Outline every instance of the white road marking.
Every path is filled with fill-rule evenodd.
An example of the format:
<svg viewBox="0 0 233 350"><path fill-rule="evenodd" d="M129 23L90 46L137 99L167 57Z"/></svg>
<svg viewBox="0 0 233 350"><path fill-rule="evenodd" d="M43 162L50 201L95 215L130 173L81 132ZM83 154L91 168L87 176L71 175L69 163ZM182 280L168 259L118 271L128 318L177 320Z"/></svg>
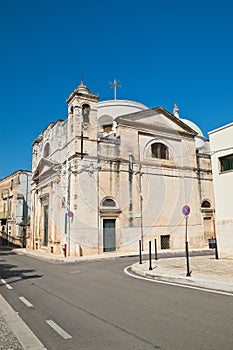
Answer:
<svg viewBox="0 0 233 350"><path fill-rule="evenodd" d="M7 284L6 283L6 287L10 290L14 289L13 288L11 285Z"/></svg>
<svg viewBox="0 0 233 350"><path fill-rule="evenodd" d="M46 320L47 323L61 336L65 339L69 339L73 337L70 335L54 322L55 321L50 320Z"/></svg>
<svg viewBox="0 0 233 350"><path fill-rule="evenodd" d="M19 298L27 307L32 308L33 308L33 304L30 303L27 299L22 296L23 297L19 297Z"/></svg>
<svg viewBox="0 0 233 350"><path fill-rule="evenodd" d="M215 290L202 287L193 286L182 284L170 282L162 281L154 279L136 275L132 274L127 270L131 268L131 266L129 266L124 269L124 273L125 273L130 276L139 279L149 281L155 283L163 284L181 287L184 288L193 289L201 291L208 292L212 293L217 294L227 295L232 297L233 295L233 293Z"/></svg>
<svg viewBox="0 0 233 350"><path fill-rule="evenodd" d="M13 289L13 287L7 283L4 279L1 279L1 281L9 290Z"/></svg>

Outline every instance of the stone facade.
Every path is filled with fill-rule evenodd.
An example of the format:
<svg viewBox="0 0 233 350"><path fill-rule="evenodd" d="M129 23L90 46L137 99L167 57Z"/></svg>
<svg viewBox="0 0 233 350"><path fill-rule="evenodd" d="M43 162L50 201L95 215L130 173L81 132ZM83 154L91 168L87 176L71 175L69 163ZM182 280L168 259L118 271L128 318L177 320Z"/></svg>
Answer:
<svg viewBox="0 0 233 350"><path fill-rule="evenodd" d="M209 133L211 149L211 153L213 172L214 187L216 206L216 232L219 256L223 258L233 258L233 209L232 199L233 195L233 140L233 123L222 127Z"/></svg>
<svg viewBox="0 0 233 350"><path fill-rule="evenodd" d="M28 242L28 247L34 249L44 249L49 252L60 253L66 248L66 255L85 255L113 251L121 252L138 250L138 241L142 240L143 248L147 250L149 240L158 239L158 249L184 249L185 221L182 212L182 206L188 204L191 208L189 219L189 243L191 248L201 248L207 245L209 236L213 235L214 207L211 166L207 140L180 119L161 107L149 109L141 103L117 100L98 102L98 95L91 93L83 83L67 98L68 110L68 119L50 123L33 143L33 163L31 236ZM208 207L203 207L202 203L208 203Z"/></svg>
<svg viewBox="0 0 233 350"><path fill-rule="evenodd" d="M0 215L1 229L0 236L2 244L11 244L22 247L26 247L26 237L29 236L30 214L30 208L31 206L30 201L31 195L30 191L31 181L31 172L24 170L19 170L6 177L0 181Z"/></svg>

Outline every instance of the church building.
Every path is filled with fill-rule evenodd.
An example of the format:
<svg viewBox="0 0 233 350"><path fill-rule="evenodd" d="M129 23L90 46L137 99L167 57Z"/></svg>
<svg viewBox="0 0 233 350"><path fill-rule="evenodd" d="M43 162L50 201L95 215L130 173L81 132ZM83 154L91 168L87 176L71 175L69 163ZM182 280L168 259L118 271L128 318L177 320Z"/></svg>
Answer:
<svg viewBox="0 0 233 350"><path fill-rule="evenodd" d="M188 219L188 237L190 249L208 247L208 238L214 235L214 203L211 164L208 142L198 127L189 120L181 119L176 104L172 114L162 107L148 108L140 103L127 100L118 100L98 101L99 96L88 89L83 82L71 93L67 100L68 110L68 119L51 122L33 143L31 229L27 244L29 249L42 249L48 252L63 253L68 256L78 256L114 252L124 252L137 251L140 239L144 250L148 250L148 241L157 239L158 249L185 249L185 218L182 212L182 207L187 204L191 210Z"/></svg>

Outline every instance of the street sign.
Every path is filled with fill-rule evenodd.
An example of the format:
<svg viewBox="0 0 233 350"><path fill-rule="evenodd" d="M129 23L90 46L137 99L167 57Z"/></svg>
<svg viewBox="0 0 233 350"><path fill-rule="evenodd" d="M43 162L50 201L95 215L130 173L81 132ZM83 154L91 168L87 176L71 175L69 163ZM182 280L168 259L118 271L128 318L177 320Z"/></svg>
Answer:
<svg viewBox="0 0 233 350"><path fill-rule="evenodd" d="M183 205L182 212L184 216L188 216L190 213L190 207L187 205L185 205L184 207Z"/></svg>

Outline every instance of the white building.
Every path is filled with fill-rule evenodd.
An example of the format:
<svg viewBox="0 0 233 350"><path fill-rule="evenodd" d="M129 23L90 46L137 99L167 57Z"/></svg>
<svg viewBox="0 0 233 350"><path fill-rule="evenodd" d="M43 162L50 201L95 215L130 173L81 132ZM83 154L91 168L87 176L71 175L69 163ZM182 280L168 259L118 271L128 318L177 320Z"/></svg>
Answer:
<svg viewBox="0 0 233 350"><path fill-rule="evenodd" d="M214 189L216 208L216 232L219 256L229 258L227 257L233 258L233 204L232 200L233 196L233 122L231 124L224 126L213 131L209 132L211 151L213 174Z"/></svg>
<svg viewBox="0 0 233 350"><path fill-rule="evenodd" d="M208 143L198 127L190 121L180 119L176 105L173 114L161 107L149 109L141 103L125 100L98 101L98 95L94 94L82 83L68 96L68 119L51 122L33 143L33 164L31 237L28 241L28 247L58 253L66 246L68 255L82 255L113 251L134 251L138 249L138 240L142 240L145 250L149 240L157 239L159 249L184 249L185 222L181 208L187 203L191 208L189 223L189 242L191 248L200 248L207 245L209 236L213 234L213 214L214 206L210 157L208 150Z"/></svg>

